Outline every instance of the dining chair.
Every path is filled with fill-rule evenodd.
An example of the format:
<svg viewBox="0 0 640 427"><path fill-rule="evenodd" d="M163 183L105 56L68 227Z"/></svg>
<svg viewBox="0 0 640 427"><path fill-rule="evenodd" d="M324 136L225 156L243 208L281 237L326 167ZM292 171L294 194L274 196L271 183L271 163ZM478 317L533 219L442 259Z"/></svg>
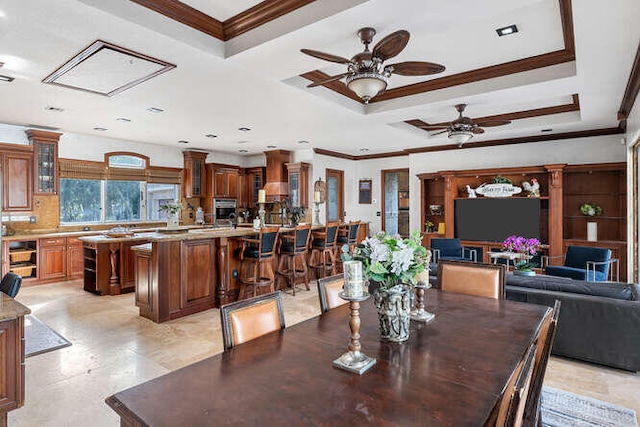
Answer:
<svg viewBox="0 0 640 427"><path fill-rule="evenodd" d="M237 299L242 299L246 297L246 287L252 287L252 297L257 295L258 288L266 287L272 292L274 291L275 275L273 269L273 257L277 243L279 229L278 225L273 227L261 227L258 238L245 238L241 239L240 260L240 273L239 275L240 291Z"/></svg>
<svg viewBox="0 0 640 427"><path fill-rule="evenodd" d="M20 289L22 282L22 277L19 275L12 272L9 272L4 275L0 284L0 291L1 291L13 299L17 295Z"/></svg>
<svg viewBox="0 0 640 427"><path fill-rule="evenodd" d="M448 260L441 260L438 264L438 287L443 291L454 292L498 299L505 299L505 283L506 277L505 273L506 269L504 265L498 264L484 264L471 262Z"/></svg>
<svg viewBox="0 0 640 427"><path fill-rule="evenodd" d="M524 425L534 427L539 425L541 413L541 402L540 397L547 365L552 348L559 317L561 302L556 299L551 314L547 318L540 329L537 341L537 349L535 357L531 387L525 406L524 415Z"/></svg>
<svg viewBox="0 0 640 427"><path fill-rule="evenodd" d="M330 277L322 278L317 281L318 292L321 312L324 313L331 309L347 303L348 301L339 297L339 293L343 290L344 278L344 274L338 274Z"/></svg>
<svg viewBox="0 0 640 427"><path fill-rule="evenodd" d="M238 345L275 331L285 329L285 323L282 300L280 291L269 293L223 305L220 309L221 323L222 329L224 350L228 350Z"/></svg>
<svg viewBox="0 0 640 427"><path fill-rule="evenodd" d="M524 358L520 361L516 369L512 375L505 389L505 391L499 403L495 427L519 427L523 425L525 405L527 397L530 392L534 365L535 355L537 347L533 342L526 353Z"/></svg>

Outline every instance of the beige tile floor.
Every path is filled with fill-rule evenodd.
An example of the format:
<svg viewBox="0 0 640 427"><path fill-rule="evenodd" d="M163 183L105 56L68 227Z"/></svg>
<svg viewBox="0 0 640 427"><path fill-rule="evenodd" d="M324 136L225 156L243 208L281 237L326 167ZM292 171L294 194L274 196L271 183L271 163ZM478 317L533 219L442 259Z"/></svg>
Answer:
<svg viewBox="0 0 640 427"><path fill-rule="evenodd" d="M105 397L222 351L220 323L218 310L211 310L158 325L139 316L133 300L133 294L99 297L83 291L81 280L22 288L17 299L30 307L34 314L73 343L70 347L28 358L26 362L26 402L24 407L9 413L10 426L119 426L119 421L115 414L104 402ZM545 384L632 408L640 414L640 375L559 358L551 358ZM311 291L301 290L295 297L285 293L284 302L286 323L290 325L319 314L317 294L313 285Z"/></svg>

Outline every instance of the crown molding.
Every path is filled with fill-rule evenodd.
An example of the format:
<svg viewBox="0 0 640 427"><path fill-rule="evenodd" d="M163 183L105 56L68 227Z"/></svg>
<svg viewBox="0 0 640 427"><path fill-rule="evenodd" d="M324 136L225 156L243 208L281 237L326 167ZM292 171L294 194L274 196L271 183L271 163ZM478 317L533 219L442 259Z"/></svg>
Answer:
<svg viewBox="0 0 640 427"><path fill-rule="evenodd" d="M628 116L633 108L635 101L640 90L640 42L639 44L629 77L623 98L617 114L619 120L626 120Z"/></svg>

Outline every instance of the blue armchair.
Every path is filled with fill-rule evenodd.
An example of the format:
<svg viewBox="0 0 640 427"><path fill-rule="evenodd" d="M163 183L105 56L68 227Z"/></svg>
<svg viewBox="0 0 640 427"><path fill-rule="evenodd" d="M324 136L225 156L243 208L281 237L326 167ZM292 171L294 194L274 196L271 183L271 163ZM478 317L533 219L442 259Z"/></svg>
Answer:
<svg viewBox="0 0 640 427"><path fill-rule="evenodd" d="M545 271L547 275L565 277L580 280L593 281L607 281L609 277L611 265L615 265L615 275L614 280L618 281L618 268L617 259L611 259L611 249L594 247L572 246L568 246L563 266L548 265L548 257L545 257L547 265Z"/></svg>
<svg viewBox="0 0 640 427"><path fill-rule="evenodd" d="M461 244L460 239L456 238L433 238L431 241L431 248L433 255L433 262L437 263L439 259L448 260L463 260L477 262L477 250L464 247Z"/></svg>

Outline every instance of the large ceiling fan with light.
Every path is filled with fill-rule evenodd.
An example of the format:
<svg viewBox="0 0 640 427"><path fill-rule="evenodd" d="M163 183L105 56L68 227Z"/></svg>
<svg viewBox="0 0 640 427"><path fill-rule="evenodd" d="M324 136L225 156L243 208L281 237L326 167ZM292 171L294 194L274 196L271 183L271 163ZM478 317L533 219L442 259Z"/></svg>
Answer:
<svg viewBox="0 0 640 427"><path fill-rule="evenodd" d="M493 127L506 125L511 123L511 120L488 119L472 120L470 117L462 116L467 104L458 104L455 107L459 114L458 118L446 125L431 125L427 124L419 125L421 129L429 131L434 130L442 130L430 135L433 136L448 132L448 138L455 142L460 147L466 142L470 140L475 134L481 134L485 132L483 127Z"/></svg>
<svg viewBox="0 0 640 427"><path fill-rule="evenodd" d="M346 86L353 91L366 103L380 93L384 92L389 82L389 77L393 74L408 76L414 76L436 74L444 71L445 67L439 64L417 61L402 62L388 65L382 65L385 61L398 55L406 46L411 34L405 30L396 31L383 38L369 51L369 47L377 31L373 28L367 27L359 30L358 35L365 46L365 50L349 59L343 57L308 49L301 49L302 53L321 59L341 64L346 64L349 71L311 84L306 87L313 87L323 85L346 77Z"/></svg>

